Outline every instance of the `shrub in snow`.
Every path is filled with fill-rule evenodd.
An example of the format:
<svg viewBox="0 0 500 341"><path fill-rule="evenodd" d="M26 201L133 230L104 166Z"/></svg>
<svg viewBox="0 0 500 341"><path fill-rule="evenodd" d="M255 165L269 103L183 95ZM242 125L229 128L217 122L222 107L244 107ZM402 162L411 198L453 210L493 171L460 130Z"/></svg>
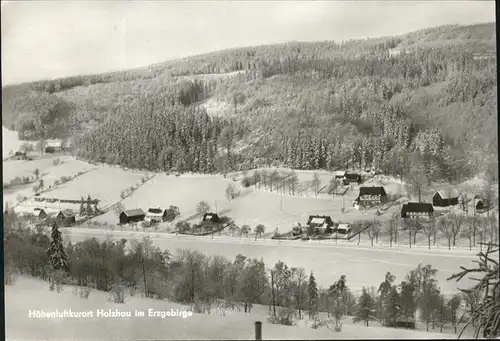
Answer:
<svg viewBox="0 0 500 341"><path fill-rule="evenodd" d="M88 299L89 295L90 295L91 289L89 286L82 286L79 291L80 295L80 298L84 299Z"/></svg>
<svg viewBox="0 0 500 341"><path fill-rule="evenodd" d="M54 291L55 290L59 293L63 291L64 287L64 285L66 282L66 275L64 271L60 270L52 270L50 274L50 282L49 287L50 291Z"/></svg>
<svg viewBox="0 0 500 341"><path fill-rule="evenodd" d="M16 279L17 279L17 274L15 270L10 266L7 266L6 264L4 271L4 284L7 285L12 285L14 284Z"/></svg>
<svg viewBox="0 0 500 341"><path fill-rule="evenodd" d="M121 283L114 283L109 293L109 300L114 303L118 303L123 304L125 300L125 286Z"/></svg>
<svg viewBox="0 0 500 341"><path fill-rule="evenodd" d="M293 317L295 314L295 309L290 308L286 308L280 307L277 311L277 316L271 316L268 318L268 322L275 324L286 325L291 326L295 325L295 320L294 322Z"/></svg>

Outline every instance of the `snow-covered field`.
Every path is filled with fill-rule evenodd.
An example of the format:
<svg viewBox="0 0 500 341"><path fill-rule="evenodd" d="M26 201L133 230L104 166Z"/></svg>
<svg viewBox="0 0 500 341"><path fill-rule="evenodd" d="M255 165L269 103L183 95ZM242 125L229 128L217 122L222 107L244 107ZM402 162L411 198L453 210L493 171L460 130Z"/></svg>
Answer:
<svg viewBox="0 0 500 341"><path fill-rule="evenodd" d="M85 197L90 196L101 200L100 205L102 207L113 204L120 200L120 195L122 191L131 186L136 186L141 184L141 180L147 173L135 171L126 171L116 167L104 166L99 166L98 168L60 186L52 191L49 192L51 197L70 199L78 199L82 196Z"/></svg>
<svg viewBox="0 0 500 341"><path fill-rule="evenodd" d="M373 219L373 213L365 213L358 211L352 207L351 203L358 194L356 189L350 190L343 200L342 196L335 197L327 196L318 197L312 196L307 197L282 194L263 189L247 188L241 188L241 195L233 200L227 200L225 190L232 178L225 179L221 176L211 175L182 175L178 177L159 174L122 202L126 209L139 208L146 210L150 207L159 207L166 208L172 205L178 206L183 217L189 217L196 213L196 205L201 201L206 201L214 211L221 212L233 219L237 225L249 224L252 228L259 224L264 224L267 232L273 231L278 227L280 231L288 231L298 222L305 225L310 214L330 215L336 221L351 222L356 220ZM117 219L115 212L110 212L94 220L99 222L116 223ZM395 206L377 218L381 220L388 219L393 211L398 208ZM344 199L346 211L341 214ZM240 187L239 182L235 181L236 186ZM70 183L67 188L71 188Z"/></svg>
<svg viewBox="0 0 500 341"><path fill-rule="evenodd" d="M162 249L168 249L172 251L180 249L188 249L197 250L209 256L216 255L223 255L232 261L238 253L252 258L263 259L267 266L271 267L279 260L286 262L289 266L302 267L307 271L313 271L318 281L319 286L328 287L342 275L346 275L348 284L353 290L359 290L364 286L369 287L373 286L377 287L383 281L385 274L389 271L396 276L397 280L402 280L410 270L416 267L419 263L430 264L438 270L437 277L443 291L449 293L454 293L458 291L456 282L446 280L449 276L460 270L460 266L474 266L472 261L476 259L475 252L464 249L449 250L445 249L434 249L428 250L422 247L412 249L397 247L390 249L386 247L374 247L331 241L280 241L267 239L235 238L215 235L213 239L209 237L179 236L161 233L122 232L118 230L112 232L92 229L76 228L64 229L63 236L74 243L93 236L103 239L109 237L116 239L125 238L129 240L139 239L146 234L150 236L155 244ZM461 288L471 283L465 279L459 284Z"/></svg>
<svg viewBox="0 0 500 341"><path fill-rule="evenodd" d="M15 131L10 130L3 126L2 127L2 154L3 158L8 157L9 153L17 151L19 148L25 141L21 141L18 137L18 133Z"/></svg>
<svg viewBox="0 0 500 341"><path fill-rule="evenodd" d="M336 332L323 328L316 330L306 327L304 322L293 327L268 324L265 309L256 309L250 314L239 312L227 311L225 316L194 314L185 318L179 317L148 317L148 310L163 311L189 311L188 307L172 302L134 297L127 297L125 304L116 304L108 301L106 292L92 291L87 301L74 295L72 287L68 286L60 293L48 291L48 283L36 279L19 277L13 286L5 286L5 322L6 340L81 340L162 339L254 339L254 321L263 321L262 333L263 339L372 339L376 338L389 339L425 339L429 338L444 339L456 338L456 335L380 327L375 325L368 327L346 321L341 332ZM48 312L65 309L74 312L93 312L94 317L82 318L66 318L38 319L29 317L29 310L41 310ZM132 313L132 317L113 318L96 317L96 311L102 309L106 311L109 309ZM145 312L145 317L134 317L135 310Z"/></svg>

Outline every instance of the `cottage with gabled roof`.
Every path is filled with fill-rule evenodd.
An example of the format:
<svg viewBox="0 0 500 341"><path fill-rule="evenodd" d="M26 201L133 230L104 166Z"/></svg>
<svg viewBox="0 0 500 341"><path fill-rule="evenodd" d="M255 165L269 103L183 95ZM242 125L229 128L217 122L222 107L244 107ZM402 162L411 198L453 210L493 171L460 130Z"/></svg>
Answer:
<svg viewBox="0 0 500 341"><path fill-rule="evenodd" d="M142 209L132 209L130 210L126 210L120 213L119 219L119 223L122 224L127 224L133 222L137 222L142 221L144 220L146 215Z"/></svg>
<svg viewBox="0 0 500 341"><path fill-rule="evenodd" d="M146 212L145 220L149 222L163 222L167 220L167 210L158 208L149 208L147 214Z"/></svg>
<svg viewBox="0 0 500 341"><path fill-rule="evenodd" d="M76 222L76 214L70 209L66 209L59 212L56 217L56 221L59 226L71 226L75 224Z"/></svg>
<svg viewBox="0 0 500 341"><path fill-rule="evenodd" d="M433 205L429 203L424 203L410 202L402 205L401 216L403 218L429 218L433 216L434 210Z"/></svg>
<svg viewBox="0 0 500 341"><path fill-rule="evenodd" d="M44 209L39 208L35 208L34 211L35 211L35 215L37 219L42 220L46 219L48 216L48 215Z"/></svg>
<svg viewBox="0 0 500 341"><path fill-rule="evenodd" d="M307 220L307 225L319 228L324 227L330 227L334 225L334 224L330 216L322 215L310 215L308 221Z"/></svg>
<svg viewBox="0 0 500 341"><path fill-rule="evenodd" d="M371 187L360 187L359 194L358 198L355 200L357 204L363 203L365 204L378 205L387 202L387 194L384 187L377 187L373 186Z"/></svg>
<svg viewBox="0 0 500 341"><path fill-rule="evenodd" d="M221 220L217 213L210 213L208 212L204 214L201 225L206 228L213 228L217 225L221 223Z"/></svg>
<svg viewBox="0 0 500 341"><path fill-rule="evenodd" d="M209 222L216 223L220 223L220 217L215 213L205 213L203 217L202 222Z"/></svg>
<svg viewBox="0 0 500 341"><path fill-rule="evenodd" d="M449 191L437 191L433 197L433 206L442 207L446 207L451 206L458 205L459 201L459 195L457 191L453 189Z"/></svg>

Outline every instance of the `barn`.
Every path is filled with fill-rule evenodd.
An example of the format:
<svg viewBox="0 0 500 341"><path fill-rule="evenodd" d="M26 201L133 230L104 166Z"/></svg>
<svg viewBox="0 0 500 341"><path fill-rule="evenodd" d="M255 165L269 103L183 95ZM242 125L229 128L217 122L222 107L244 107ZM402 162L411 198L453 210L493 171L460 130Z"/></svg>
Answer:
<svg viewBox="0 0 500 341"><path fill-rule="evenodd" d="M361 187L359 191L359 195L356 200L357 204L362 203L374 205L378 205L387 202L387 194L384 187L378 187L374 186L372 187Z"/></svg>
<svg viewBox="0 0 500 341"><path fill-rule="evenodd" d="M428 203L424 203L410 202L402 205L401 216L403 218L428 218L432 216L434 212L433 204Z"/></svg>
<svg viewBox="0 0 500 341"><path fill-rule="evenodd" d="M119 224L127 224L133 222L137 222L142 221L144 220L146 215L142 209L133 209L129 210L126 210L120 213L119 218Z"/></svg>
<svg viewBox="0 0 500 341"><path fill-rule="evenodd" d="M450 191L437 191L433 197L433 206L440 207L445 207L458 205L459 199L459 195L457 191L456 190L452 190Z"/></svg>
<svg viewBox="0 0 500 341"><path fill-rule="evenodd" d="M338 170L340 171L335 171L334 174L335 178L341 180L342 178L343 180L346 174L346 171L342 171Z"/></svg>
<svg viewBox="0 0 500 341"><path fill-rule="evenodd" d="M147 214L146 212L145 220L151 222L165 222L167 219L167 210L166 210L159 208L149 208Z"/></svg>
<svg viewBox="0 0 500 341"><path fill-rule="evenodd" d="M58 140L47 140L45 143L45 152L48 153L53 153L58 152L62 150L62 141Z"/></svg>
<svg viewBox="0 0 500 341"><path fill-rule="evenodd" d="M66 209L59 212L56 217L56 221L59 226L71 226L75 224L76 222L76 214L71 210L70 209Z"/></svg>
<svg viewBox="0 0 500 341"><path fill-rule="evenodd" d="M359 184L362 182L361 175L356 173L346 173L343 180L345 185L352 184L350 183L355 183Z"/></svg>

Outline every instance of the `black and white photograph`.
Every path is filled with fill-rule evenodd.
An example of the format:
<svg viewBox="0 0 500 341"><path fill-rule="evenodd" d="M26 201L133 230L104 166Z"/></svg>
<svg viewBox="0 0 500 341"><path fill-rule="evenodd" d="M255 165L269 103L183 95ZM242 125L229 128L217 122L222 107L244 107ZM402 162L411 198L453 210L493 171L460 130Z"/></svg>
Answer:
<svg viewBox="0 0 500 341"><path fill-rule="evenodd" d="M500 338L497 62L496 5L494 1L289 1L239 0L161 1L1 1L3 233L2 313L5 341L59 340L96 341L118 340L493 339Z"/></svg>

